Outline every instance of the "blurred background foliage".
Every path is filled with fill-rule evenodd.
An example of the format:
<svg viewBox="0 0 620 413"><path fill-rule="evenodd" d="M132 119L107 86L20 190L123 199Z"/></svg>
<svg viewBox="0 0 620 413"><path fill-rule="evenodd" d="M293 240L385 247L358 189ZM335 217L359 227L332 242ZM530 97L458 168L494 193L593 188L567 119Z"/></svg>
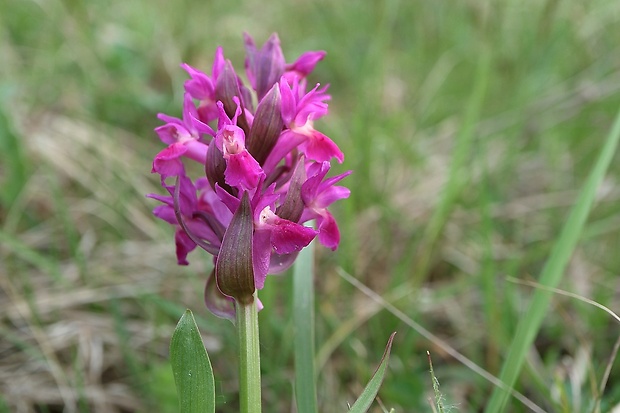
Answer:
<svg viewBox="0 0 620 413"><path fill-rule="evenodd" d="M527 307L533 288L511 282L507 277L535 281L620 106L620 2L603 0L329 1L199 1L5 0L0 5L0 412L173 412L178 408L166 351L174 325L187 306L195 312L213 363L218 387L218 412L236 412L235 334L229 322L210 316L202 302L203 283L212 264L206 254L193 253L190 268L176 267L172 229L151 217L152 203L143 194L161 191L149 163L162 146L151 129L159 125L157 112L180 116L185 72L178 67L183 61L208 72L216 46L221 45L239 72L243 66L242 32L249 32L261 45L273 31L279 34L288 62L307 50L328 51L310 81L330 83L331 112L318 126L344 149L345 162L333 171L355 170L346 181L353 195L335 207L344 240L336 254L319 249L316 279L320 410L346 411L372 373L390 333L398 330L387 380L379 395L383 405L398 412L433 411L427 399L433 393L425 351L430 351L446 402L463 412L481 411L493 387L342 278L349 273L490 373L497 375L519 319ZM599 398L604 412L620 404L620 368L614 363L604 394L598 390L620 329L608 314L581 301L557 295L516 387L545 411L589 412ZM617 155L560 288L620 309L620 169ZM291 411L293 392L289 276L271 277L262 293L261 334L265 410ZM509 411L528 411L514 399Z"/></svg>

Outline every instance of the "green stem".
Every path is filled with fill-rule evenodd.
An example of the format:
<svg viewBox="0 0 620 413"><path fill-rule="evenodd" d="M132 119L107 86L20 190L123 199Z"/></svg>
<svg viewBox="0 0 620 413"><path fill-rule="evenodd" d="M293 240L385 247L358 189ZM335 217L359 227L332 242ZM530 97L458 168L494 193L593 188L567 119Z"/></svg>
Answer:
<svg viewBox="0 0 620 413"><path fill-rule="evenodd" d="M256 304L256 293L254 293L255 298L253 303L244 306L237 303L236 313L236 317L239 341L239 386L240 408L241 413L261 413L261 388L260 365L258 316Z"/></svg>
<svg viewBox="0 0 620 413"><path fill-rule="evenodd" d="M314 242L301 251L294 265L293 278L294 302L293 317L295 329L294 340L295 384L295 389L297 408L298 413L317 413L316 376L314 361L315 353L314 338Z"/></svg>

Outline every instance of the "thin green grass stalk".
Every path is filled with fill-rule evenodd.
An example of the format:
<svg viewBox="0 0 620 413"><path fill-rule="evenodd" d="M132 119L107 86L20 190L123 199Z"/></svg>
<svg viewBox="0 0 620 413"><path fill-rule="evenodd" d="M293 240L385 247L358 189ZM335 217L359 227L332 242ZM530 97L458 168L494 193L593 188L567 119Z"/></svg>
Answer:
<svg viewBox="0 0 620 413"><path fill-rule="evenodd" d="M294 265L293 274L293 302L294 342L295 382L295 394L298 413L318 413L316 387L315 354L315 338L314 299L314 242L307 247L301 250Z"/></svg>
<svg viewBox="0 0 620 413"><path fill-rule="evenodd" d="M460 193L468 181L468 175L465 171L472 149L475 127L480 118L480 115L487 91L492 60L491 52L484 46L479 57L474 86L466 106L466 110L462 126L457 136L448 179L438 204L433 213L423 235L419 252L416 256L417 260L413 274L412 281L415 285L419 285L428 272L431 261L432 253Z"/></svg>
<svg viewBox="0 0 620 413"><path fill-rule="evenodd" d="M595 398L596 402L593 408L593 413L600 413L601 409L601 402L602 396L607 385L611 370L620 348L620 336L616 342L613 348L612 352L610 356L604 373L599 386L598 393Z"/></svg>
<svg viewBox="0 0 620 413"><path fill-rule="evenodd" d="M443 403L443 396L439 389L439 382L435 375L430 354L427 350L428 364L429 362L430 373L432 381L436 407L439 413L445 413L445 409Z"/></svg>
<svg viewBox="0 0 620 413"><path fill-rule="evenodd" d="M127 327L127 317L121 313L121 302L115 298L111 298L109 305L110 312L114 321L114 325L124 363L126 367L127 371L131 378L131 383L138 392L144 396L144 401L146 405L152 405L155 400L148 385L147 373L139 361L135 351L130 344L130 333Z"/></svg>
<svg viewBox="0 0 620 413"><path fill-rule="evenodd" d="M620 111L619 111L599 157L580 193L576 203L572 209L564 227L554 246L550 257L542 271L539 283L545 287L555 288L561 280L569 260L578 242L587 218L595 200L596 192L604 177L616 151L620 137ZM510 387L513 387L522 368L526 354L533 342L540 328L542 321L548 310L552 293L542 289L537 289L525 314L521 317L521 321L518 325L499 378ZM509 396L508 392L496 386L485 410L486 413L500 413L504 411Z"/></svg>
<svg viewBox="0 0 620 413"><path fill-rule="evenodd" d="M80 239L79 232L70 214L69 207L60 187L58 180L54 173L50 170L46 175L49 185L51 189L52 199L54 203L55 215L61 220L66 239L72 256L78 267L81 281L85 283L87 275L87 263L84 254L80 248Z"/></svg>
<svg viewBox="0 0 620 413"><path fill-rule="evenodd" d="M45 273L49 274L53 278L55 282L61 282L62 277L58 263L53 259L38 252L27 245L11 234L0 229L0 244L9 251L14 254L15 257L38 268Z"/></svg>
<svg viewBox="0 0 620 413"><path fill-rule="evenodd" d="M19 350L23 352L33 359L44 362L46 358L41 349L30 342L20 337L12 331L1 325L0 326L0 338L6 343L10 343L16 347Z"/></svg>
<svg viewBox="0 0 620 413"><path fill-rule="evenodd" d="M8 114L4 109L2 100L0 100L0 156L3 166L3 175L0 181L2 188L0 192L0 203L8 210L23 189L28 178L28 160L25 155L22 141L15 130Z"/></svg>
<svg viewBox="0 0 620 413"><path fill-rule="evenodd" d="M47 405L42 405L41 408L41 412L39 413L51 413Z"/></svg>
<svg viewBox="0 0 620 413"><path fill-rule="evenodd" d="M480 194L481 230L481 243L483 247L483 259L480 276L482 284L483 298L483 306L488 334L487 341L488 349L485 356L486 360L485 364L489 371L497 371L500 362L499 353L500 343L503 343L504 330L501 324L500 299L496 290L496 280L497 268L494 257L493 234L493 219L491 215L491 197L488 179L489 175L487 166L485 164L485 172Z"/></svg>
<svg viewBox="0 0 620 413"><path fill-rule="evenodd" d="M4 398L0 394L0 413L10 413L9 409L6 402Z"/></svg>
<svg viewBox="0 0 620 413"><path fill-rule="evenodd" d="M74 389L77 395L77 408L80 413L86 413L90 412L87 394L86 393L84 371L84 366L81 365L79 358L79 354L80 353L76 352L75 359L73 363L73 375L74 379L73 381Z"/></svg>

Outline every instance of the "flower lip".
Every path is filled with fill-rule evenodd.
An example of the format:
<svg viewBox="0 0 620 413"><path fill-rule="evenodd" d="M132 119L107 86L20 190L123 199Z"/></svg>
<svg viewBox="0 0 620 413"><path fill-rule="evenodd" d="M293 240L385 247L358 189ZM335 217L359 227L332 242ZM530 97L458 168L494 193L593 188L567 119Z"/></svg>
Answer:
<svg viewBox="0 0 620 413"><path fill-rule="evenodd" d="M240 128L230 125L226 125L222 131L223 145L223 149L224 156L229 155L235 155L241 153L244 148L244 143L243 132Z"/></svg>

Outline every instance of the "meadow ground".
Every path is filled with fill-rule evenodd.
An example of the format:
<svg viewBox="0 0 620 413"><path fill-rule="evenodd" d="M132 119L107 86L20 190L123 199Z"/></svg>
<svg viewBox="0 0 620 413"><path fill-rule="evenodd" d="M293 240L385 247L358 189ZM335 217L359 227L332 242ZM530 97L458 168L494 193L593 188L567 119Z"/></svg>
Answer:
<svg viewBox="0 0 620 413"><path fill-rule="evenodd" d="M152 129L158 125L157 112L180 116L185 62L209 71L217 44L240 70L243 57L242 32L251 33L260 44L277 31L289 62L306 50L327 50L311 81L330 83L330 114L319 125L345 152L345 162L333 172L355 171L345 182L353 194L334 208L342 230L342 245L336 253L318 249L316 287L318 389L321 412L345 411L373 372L390 332L397 331L388 376L379 394L382 405L398 412L433 412L433 388L425 351L430 351L446 405L454 411L477 412L487 407L495 386L451 355L445 344L496 377L503 368L521 368L515 388L546 412L610 411L620 404L620 363L612 361L620 329L612 315L577 298L555 293L533 303L541 277L555 247L557 260L570 259L567 266L556 268L557 287L616 310L620 309L620 159L616 153L600 186L587 181L620 107L620 2L603 0L335 1L147 1L7 0L0 5L0 412L175 412L178 406L167 356L169 340L177 320L187 306L195 313L216 372L218 412L236 412L235 334L232 325L207 313L201 294L211 261L205 254L193 253L190 267L177 267L171 228L151 217L155 203L143 194L160 191L156 176L149 174L152 158L162 147ZM260 296L266 307L260 314L264 407L268 412L292 412L291 276L271 277ZM583 228L569 220L577 246L557 243L583 188L595 190L594 205ZM535 336L522 365L510 359L524 331ZM378 303L350 282L352 276L386 300ZM530 411L520 400L509 399L508 412ZM411 320L434 334L430 341Z"/></svg>

